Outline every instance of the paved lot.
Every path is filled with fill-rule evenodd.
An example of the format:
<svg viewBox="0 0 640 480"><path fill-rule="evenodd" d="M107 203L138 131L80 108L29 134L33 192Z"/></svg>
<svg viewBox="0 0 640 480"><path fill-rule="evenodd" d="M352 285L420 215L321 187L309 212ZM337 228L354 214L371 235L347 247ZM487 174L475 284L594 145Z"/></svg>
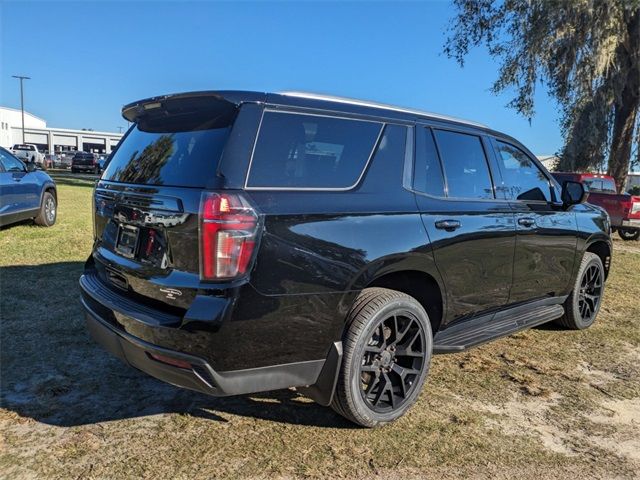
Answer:
<svg viewBox="0 0 640 480"><path fill-rule="evenodd" d="M615 242L615 255L599 322L586 332L566 332L547 325L464 353L435 357L427 385L417 405L397 423L375 431L356 429L340 417L292 391L234 398L218 399L174 388L121 365L91 342L86 333L79 304L77 280L91 245L90 194L94 179L64 173L57 177L60 198L59 223L49 230L23 224L0 231L0 311L2 332L0 358L0 478L120 478L138 476L149 478L224 477L290 478L301 477L457 478L464 476L487 478L639 478L640 469L640 242Z"/></svg>

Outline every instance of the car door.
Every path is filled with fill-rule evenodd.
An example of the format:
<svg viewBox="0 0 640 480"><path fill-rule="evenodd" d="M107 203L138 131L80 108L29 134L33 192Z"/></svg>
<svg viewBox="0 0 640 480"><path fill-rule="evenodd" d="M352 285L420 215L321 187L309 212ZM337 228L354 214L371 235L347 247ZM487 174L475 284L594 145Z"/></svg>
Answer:
<svg viewBox="0 0 640 480"><path fill-rule="evenodd" d="M506 139L492 139L497 163L502 175L503 183L500 187L510 201L515 214L517 231L513 281L509 302L516 303L547 297L554 297L566 294L569 289L574 264L577 241L577 219L572 209L564 210L557 191L553 187L549 175L524 148Z"/></svg>
<svg viewBox="0 0 640 480"><path fill-rule="evenodd" d="M416 154L413 182L416 199L433 252L437 267L445 282L447 311L444 322L449 323L458 319L497 309L507 304L512 281L513 259L515 248L515 228L514 215L507 200L496 197L487 150L490 146L480 135L423 126L416 126Z"/></svg>
<svg viewBox="0 0 640 480"><path fill-rule="evenodd" d="M0 153L0 160L3 164L4 170L2 182L2 194L3 200L2 213L15 213L23 211L32 210L38 208L40 200L39 195L39 185L34 173L29 173L23 163L17 158L3 150Z"/></svg>

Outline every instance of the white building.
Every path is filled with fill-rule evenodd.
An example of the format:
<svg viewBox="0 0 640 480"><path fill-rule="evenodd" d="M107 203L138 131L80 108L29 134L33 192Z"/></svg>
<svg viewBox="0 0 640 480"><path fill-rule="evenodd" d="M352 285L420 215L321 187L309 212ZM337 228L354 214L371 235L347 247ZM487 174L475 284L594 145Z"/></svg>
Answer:
<svg viewBox="0 0 640 480"><path fill-rule="evenodd" d="M83 151L98 153L110 153L123 135L119 133L69 129L48 127L45 120L25 111L24 117L25 125L25 143L37 145L40 152ZM23 143L22 134L22 119L20 110L0 106L0 146L10 148L15 144Z"/></svg>

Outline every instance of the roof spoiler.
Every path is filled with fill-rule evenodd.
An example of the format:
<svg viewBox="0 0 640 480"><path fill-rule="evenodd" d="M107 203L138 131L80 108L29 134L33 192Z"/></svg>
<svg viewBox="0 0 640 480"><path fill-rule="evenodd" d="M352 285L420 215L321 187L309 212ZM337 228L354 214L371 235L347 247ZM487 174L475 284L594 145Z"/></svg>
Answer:
<svg viewBox="0 0 640 480"><path fill-rule="evenodd" d="M159 119L163 117L176 117L192 115L200 116L208 113L216 116L234 114L241 103L250 101L257 102L263 102L267 95L251 92L227 91L199 91L164 95L138 101L125 105L122 109L122 116L129 122L137 123L145 119Z"/></svg>

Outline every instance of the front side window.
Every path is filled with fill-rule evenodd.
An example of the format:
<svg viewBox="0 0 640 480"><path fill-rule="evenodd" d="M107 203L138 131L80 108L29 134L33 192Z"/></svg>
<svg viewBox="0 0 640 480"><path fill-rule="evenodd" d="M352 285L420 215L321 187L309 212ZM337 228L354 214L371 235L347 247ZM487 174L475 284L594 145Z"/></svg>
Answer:
<svg viewBox="0 0 640 480"><path fill-rule="evenodd" d="M279 188L304 189L308 188L337 189L349 188L356 184L364 171L382 128L381 123L332 117L269 111L264 113L247 180L247 188Z"/></svg>
<svg viewBox="0 0 640 480"><path fill-rule="evenodd" d="M480 137L473 135L442 130L433 130L444 168L449 197L492 199L494 198L491 178L486 158Z"/></svg>
<svg viewBox="0 0 640 480"><path fill-rule="evenodd" d="M24 172L25 170L24 164L17 159L11 155L7 154L3 151L0 151L0 160L6 172Z"/></svg>
<svg viewBox="0 0 640 480"><path fill-rule="evenodd" d="M518 148L512 145L497 141L498 157L503 177L504 185L506 190L513 199L529 201L551 201L551 197L549 181L547 177L539 167L535 164L531 158Z"/></svg>

